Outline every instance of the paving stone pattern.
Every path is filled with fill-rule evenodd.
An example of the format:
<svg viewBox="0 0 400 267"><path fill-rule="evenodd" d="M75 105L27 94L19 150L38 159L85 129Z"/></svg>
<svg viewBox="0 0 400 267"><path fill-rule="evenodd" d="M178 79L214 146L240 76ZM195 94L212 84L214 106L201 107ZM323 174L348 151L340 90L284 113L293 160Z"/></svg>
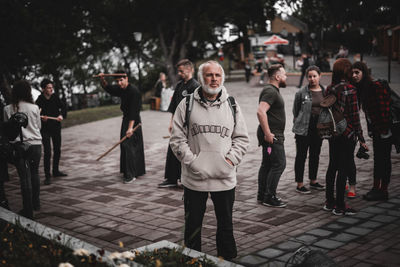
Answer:
<svg viewBox="0 0 400 267"><path fill-rule="evenodd" d="M142 115L147 173L131 184L123 184L119 168L119 147L100 161L95 161L98 157L119 140L121 117L114 118L63 129L62 140L61 170L68 173L67 177L55 178L50 186L41 184L41 210L35 213L35 220L97 246L113 251L121 251L131 248L136 248L162 240L182 243L184 215L181 189L158 189L157 184L163 181L168 139L162 138L168 134L167 129L171 115L165 112L145 111ZM322 251L344 266L400 266L400 236L399 232L400 202L400 154L392 153L392 181L389 188L390 202L367 202L358 197L346 202L360 212L355 216L349 217L336 216L322 210L326 192L313 190L311 194L303 195L295 192L294 171L294 160L296 152L292 127L292 104L297 88L290 86L281 90L284 99L287 119L285 148L287 157L287 166L278 185L278 195L289 205L282 209L270 208L257 203L257 176L261 161L261 148L257 146L256 133L257 125L256 110L258 103L258 97L262 87L241 82L226 83L229 93L235 97L244 113L251 141L248 151L238 169L238 182L233 216L235 236L239 254L236 261L247 266L280 266L304 243ZM216 232L216 220L211 200L209 199L202 229L202 251L216 256L215 236ZM357 194L360 196L370 190L372 184L373 162L372 157L367 160L356 159L357 171ZM18 179L14 167L10 166L11 181L6 184L6 192L11 208L15 212L21 209L22 204ZM324 140L321 154L318 181L323 184L328 162L328 144ZM400 85L400 66L392 62L392 79ZM379 66L381 58L366 58L370 62L375 60ZM306 168L305 183L308 187L308 173ZM368 146L372 148L371 140L366 137ZM42 164L39 172L44 181ZM124 248L119 248L119 241L124 243ZM363 117L363 128L367 128Z"/></svg>
<svg viewBox="0 0 400 267"><path fill-rule="evenodd" d="M302 247L306 249L320 250L325 252L327 256L340 262L341 266L352 266L355 262L359 266L395 266L400 264L400 241L395 239L400 237L400 215L395 216L387 215L400 209L400 204L394 204L400 200L399 196L388 201L383 209L380 203L372 207L368 207L361 210L360 216L356 215L351 217L340 217L334 224L330 223L321 226L315 229L291 238L287 240L238 259L238 262L246 266L257 266L261 265L270 266L285 266L287 260L293 258L297 250ZM376 232L388 234L392 234L391 240L387 243L382 239L376 238ZM382 223L379 219L383 217L391 218L389 223ZM357 248L370 244L372 245L369 250L362 250ZM366 220L364 212L371 215ZM375 217L375 213L381 214ZM373 230L375 234L370 234ZM303 259L303 257L298 257L298 259ZM357 263L353 260L357 258Z"/></svg>

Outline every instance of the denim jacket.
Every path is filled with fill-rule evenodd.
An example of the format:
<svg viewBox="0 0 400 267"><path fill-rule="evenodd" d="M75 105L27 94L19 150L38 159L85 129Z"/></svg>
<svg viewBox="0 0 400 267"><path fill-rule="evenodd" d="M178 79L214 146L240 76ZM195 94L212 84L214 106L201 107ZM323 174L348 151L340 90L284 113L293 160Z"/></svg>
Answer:
<svg viewBox="0 0 400 267"><path fill-rule="evenodd" d="M308 131L311 114L312 104L312 94L309 89L308 84L296 92L292 110L293 114L293 125L292 132L297 135L306 136L308 135ZM325 88L320 85L320 86L324 95Z"/></svg>

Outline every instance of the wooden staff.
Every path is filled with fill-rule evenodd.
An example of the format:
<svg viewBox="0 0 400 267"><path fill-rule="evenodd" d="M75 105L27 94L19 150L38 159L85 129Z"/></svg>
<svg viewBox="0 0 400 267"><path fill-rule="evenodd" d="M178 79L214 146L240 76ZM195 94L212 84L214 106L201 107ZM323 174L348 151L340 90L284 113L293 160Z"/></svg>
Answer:
<svg viewBox="0 0 400 267"><path fill-rule="evenodd" d="M110 74L94 75L93 78L97 78L102 76L107 77L124 77L128 75L124 73L112 73Z"/></svg>
<svg viewBox="0 0 400 267"><path fill-rule="evenodd" d="M127 139L127 136L124 136L122 139L115 144L108 150L98 158L95 160L98 161L109 153L116 147ZM134 132L138 129L137 128L141 126L141 123L140 123L133 128L133 132Z"/></svg>
<svg viewBox="0 0 400 267"><path fill-rule="evenodd" d="M47 119L53 120L57 120L58 122L58 118L54 117L49 117L48 115Z"/></svg>
<svg viewBox="0 0 400 267"><path fill-rule="evenodd" d="M163 136L163 139L167 139L171 137L170 136Z"/></svg>
<svg viewBox="0 0 400 267"><path fill-rule="evenodd" d="M51 117L47 116L47 119L54 120L58 121L58 118L56 117ZM41 117L42 118L44 115L41 116Z"/></svg>

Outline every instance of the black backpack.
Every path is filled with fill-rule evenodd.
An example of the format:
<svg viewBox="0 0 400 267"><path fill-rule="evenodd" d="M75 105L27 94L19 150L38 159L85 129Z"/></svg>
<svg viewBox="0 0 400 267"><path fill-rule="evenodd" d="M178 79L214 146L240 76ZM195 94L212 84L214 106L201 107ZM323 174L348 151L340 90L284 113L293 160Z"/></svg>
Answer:
<svg viewBox="0 0 400 267"><path fill-rule="evenodd" d="M28 124L28 118L26 114L21 112L16 112L10 117L8 121L0 123L0 159L5 160L13 164L18 156L24 156L20 153L24 153L28 149L27 145L23 142L22 127L26 128ZM9 143L16 139L19 134L21 139L21 140L15 143Z"/></svg>
<svg viewBox="0 0 400 267"><path fill-rule="evenodd" d="M319 136L323 139L328 139L342 135L347 127L347 122L344 116L340 105L337 100L336 96L338 92L335 90L343 83L340 83L332 88L332 93L324 97L320 104L321 108L321 112L320 112L316 128Z"/></svg>
<svg viewBox="0 0 400 267"><path fill-rule="evenodd" d="M194 97L194 93L190 94L185 97L186 105L185 121L184 122L183 127L188 127L190 116L193 107ZM228 102L231 110L234 121L234 125L236 125L236 104L235 99L233 96L229 96L227 99Z"/></svg>

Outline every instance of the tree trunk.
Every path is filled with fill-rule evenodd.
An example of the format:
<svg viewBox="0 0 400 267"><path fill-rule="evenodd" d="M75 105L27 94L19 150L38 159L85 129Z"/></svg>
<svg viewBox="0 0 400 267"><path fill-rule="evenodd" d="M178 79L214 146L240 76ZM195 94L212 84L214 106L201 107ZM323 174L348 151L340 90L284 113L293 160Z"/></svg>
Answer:
<svg viewBox="0 0 400 267"><path fill-rule="evenodd" d="M11 98L10 94L11 92L11 88L7 78L5 74L3 73L1 73L0 76L0 92L3 97L6 104L8 104L11 102ZM1 112L2 114L2 109Z"/></svg>

